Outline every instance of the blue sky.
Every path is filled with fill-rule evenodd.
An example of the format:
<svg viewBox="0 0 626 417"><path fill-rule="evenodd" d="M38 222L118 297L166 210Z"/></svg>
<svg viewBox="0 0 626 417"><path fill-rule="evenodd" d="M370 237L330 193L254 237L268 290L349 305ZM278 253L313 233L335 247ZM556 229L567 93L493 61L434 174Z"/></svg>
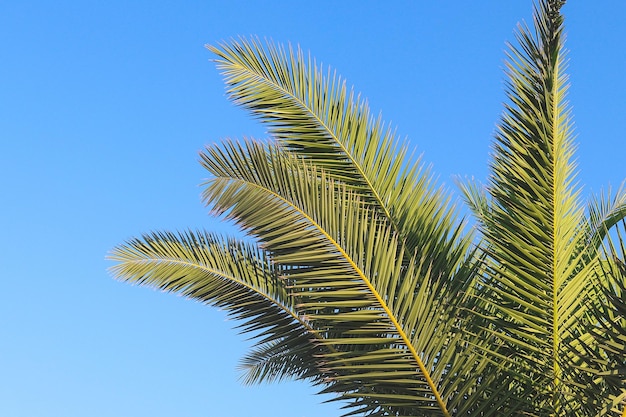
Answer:
<svg viewBox="0 0 626 417"><path fill-rule="evenodd" d="M107 272L106 252L124 240L152 230L181 230L191 227L228 233L229 226L207 216L198 196L204 174L196 157L203 146L227 137L265 136L263 128L225 99L222 82L204 45L248 34L300 45L319 61L332 66L368 99L431 164L441 181L452 186L454 175L486 178L490 141L504 101L502 68L506 41L511 41L516 23L531 16L531 1L380 2L370 1L319 2L185 1L3 1L0 5L0 176L2 191L0 225L0 415L13 417L238 416L306 417L338 415L339 404L318 404L329 397L313 396L315 390L300 383L284 383L260 387L245 387L238 381L237 362L248 344L221 312L175 296L113 281ZM570 93L579 147L577 155L584 195L599 191L608 184L618 186L626 176L626 57L624 53L626 1L608 0L604 2L572 1L565 8L572 89Z"/></svg>

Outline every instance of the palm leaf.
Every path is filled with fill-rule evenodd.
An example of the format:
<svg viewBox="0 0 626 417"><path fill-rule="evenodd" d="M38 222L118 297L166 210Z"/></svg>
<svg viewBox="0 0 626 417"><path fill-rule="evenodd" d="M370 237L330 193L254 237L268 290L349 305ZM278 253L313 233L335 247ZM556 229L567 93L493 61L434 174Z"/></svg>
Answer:
<svg viewBox="0 0 626 417"><path fill-rule="evenodd" d="M605 230L624 216L623 192L610 202L606 199L596 205L591 204L588 219L579 201L579 190L576 185L570 112L565 99L567 89L564 58L561 7L564 2L541 0L535 13L534 30L520 25L518 38L519 48L511 47L508 65L508 103L496 136L491 178L485 190L473 184L462 186L465 196L477 217L484 236L483 248L488 255L481 296L486 301L481 315L489 318L484 325L504 345L499 348L506 358L501 365L502 376L511 375L514 384L510 389L519 391L514 402L524 404L524 413L531 415L555 414L580 415L599 412L605 404L605 390L597 390L590 396L589 385L593 379L592 371L582 356L591 341L589 330L594 324L593 312L598 294L593 283L595 273L601 262L598 246L606 235Z"/></svg>
<svg viewBox="0 0 626 417"><path fill-rule="evenodd" d="M335 375L327 392L337 392L344 398L357 398L353 405L358 411L383 415L391 409L401 413L437 409L443 414L447 413L445 402L457 394L457 390L446 391L446 385L453 381L446 377L452 368L460 381L468 376L475 363L463 359L455 317L455 307L469 287L473 275L461 260L451 267L459 275L443 276L432 272L443 270L429 257L431 248L425 247L423 253L407 254L407 248L385 221L353 192L307 163L272 145L249 142L242 144L227 142L220 147L212 147L202 154L202 164L214 175L207 183L204 198L214 211L236 221L256 238L278 264L291 292L298 300L297 309L313 325L335 352L324 357L325 366ZM445 401L440 394L442 390L450 393Z"/></svg>
<svg viewBox="0 0 626 417"><path fill-rule="evenodd" d="M291 378L307 380L315 384L325 383L324 376L319 367L312 368L308 362L313 358L319 357L320 345L313 343L307 343L291 344L280 341L274 341L256 346L242 358L240 368L243 372L243 383L248 384L258 384L264 382L273 382Z"/></svg>
<svg viewBox="0 0 626 417"><path fill-rule="evenodd" d="M439 265L456 264L458 258L465 256L470 237L461 237L461 223L456 220L448 194L434 187L430 171L408 157L407 148L396 139L392 129L385 126L380 117L374 119L365 101L352 91L348 91L344 80L306 59L301 49L283 48L270 43L265 47L254 39L207 47L218 56L217 63L224 75L231 100L247 109L257 118L268 125L270 134L289 150L311 161L328 176L356 190L363 200L372 203L411 250L427 245L438 245L438 251L430 254L439 257L435 263Z"/></svg>
<svg viewBox="0 0 626 417"><path fill-rule="evenodd" d="M587 387L587 391L593 393L601 392L604 397L602 413L608 415L625 415L626 407L626 303L623 298L626 293L626 247L623 240L626 235L626 222L623 215L622 220L614 225L610 232L606 231L606 237L602 243L603 260L599 263L596 273L595 286L598 296L589 301L593 306L594 320L587 330L593 339L591 343L588 339L585 344L585 363L592 371L593 377Z"/></svg>
<svg viewBox="0 0 626 417"><path fill-rule="evenodd" d="M301 378L323 375L316 359L321 346L314 342L315 334L310 327L297 313L293 305L294 299L288 296L277 270L268 259L266 253L257 249L250 244L222 238L205 232L189 232L183 233L154 233L145 235L140 239L134 239L114 249L109 257L118 263L110 269L118 279L175 293L226 310L230 316L243 322L240 326L243 332L251 333L259 346L273 346L276 352L282 352L287 348L294 352L303 352L297 361L292 361L290 368L267 367L259 374L257 370L252 370L246 378L251 381L280 379L286 376Z"/></svg>
<svg viewBox="0 0 626 417"><path fill-rule="evenodd" d="M598 197L592 197L588 205L588 224L585 226L588 232L589 247L599 248L606 237L608 232L626 217L626 183L624 183L612 197L610 190L602 194Z"/></svg>

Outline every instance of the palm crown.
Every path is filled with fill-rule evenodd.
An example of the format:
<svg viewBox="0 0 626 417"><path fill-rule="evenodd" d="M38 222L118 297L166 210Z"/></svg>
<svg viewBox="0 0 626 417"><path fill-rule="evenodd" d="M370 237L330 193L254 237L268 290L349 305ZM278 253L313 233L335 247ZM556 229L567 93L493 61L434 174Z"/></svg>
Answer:
<svg viewBox="0 0 626 417"><path fill-rule="evenodd" d="M626 397L626 306L622 298L626 283L625 245L626 191L603 195L582 205L576 183L570 115L566 102L561 1L540 0L535 11L534 29L520 26L517 46L508 54L508 101L496 135L488 184L461 183L464 197L477 219L475 229L465 226L447 192L435 184L428 169L412 160L389 126L372 116L366 104L337 77L306 59L301 51L247 39L210 48L224 76L230 98L268 126L273 141L226 141L201 152L201 164L211 173L202 197L214 213L235 221L251 238L241 242L200 231L151 233L125 243L112 251L113 273L121 279L156 287L224 308L255 336L256 345L243 360L248 383L287 378L306 379L346 401L347 414L415 416L450 415L621 415Z"/></svg>

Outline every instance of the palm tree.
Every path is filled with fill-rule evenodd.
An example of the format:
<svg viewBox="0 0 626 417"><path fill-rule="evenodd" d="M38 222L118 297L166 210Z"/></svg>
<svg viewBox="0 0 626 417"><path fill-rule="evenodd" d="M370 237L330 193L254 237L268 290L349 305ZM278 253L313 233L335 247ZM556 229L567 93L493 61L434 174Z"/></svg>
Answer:
<svg viewBox="0 0 626 417"><path fill-rule="evenodd" d="M201 231L149 233L115 248L110 257L118 263L111 270L119 279L154 287L226 309L255 339L255 346L243 360L248 384L287 378L303 379L346 401L347 414L418 416L480 415L573 416L626 415L626 307L623 296L626 286L626 192L623 188L582 203L575 180L574 150L564 67L562 1L540 0L535 10L534 28L519 26L518 47L511 47L508 57L508 101L497 132L488 184L462 183L461 190L476 219L474 228L461 218L449 192L435 184L428 169L408 156L407 148L394 136L393 129L371 115L366 103L346 87L341 78L313 64L301 51L246 39L208 48L216 55L230 98L268 126L272 141L226 141L201 152L201 164L211 173L202 197L215 214L235 221L250 237L242 242Z"/></svg>

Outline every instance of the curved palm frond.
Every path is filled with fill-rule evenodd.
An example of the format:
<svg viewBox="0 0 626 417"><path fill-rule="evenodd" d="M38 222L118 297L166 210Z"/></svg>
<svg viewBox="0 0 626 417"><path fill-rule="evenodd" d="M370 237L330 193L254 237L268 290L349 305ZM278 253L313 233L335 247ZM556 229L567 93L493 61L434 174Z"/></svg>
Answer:
<svg viewBox="0 0 626 417"><path fill-rule="evenodd" d="M589 301L593 308L593 320L587 329L592 340L586 339L584 360L586 365L591 369L593 378L589 382L586 389L589 397L599 392L603 394L604 400L601 411L603 415L626 415L626 304L625 300L626 290L626 248L624 241L626 234L626 221L622 215L622 220L609 230L605 231L606 236L602 243L602 260L598 265L595 276L595 286L597 296Z"/></svg>
<svg viewBox="0 0 626 417"><path fill-rule="evenodd" d="M320 356L320 345L315 343L288 344L280 341L274 341L256 346L242 358L240 368L243 372L243 383L248 384L258 384L264 382L273 382L291 378L307 380L315 384L325 383L324 376L319 367L313 368L306 361Z"/></svg>
<svg viewBox="0 0 626 417"><path fill-rule="evenodd" d="M227 142L220 147L212 147L202 154L202 164L213 174L204 193L205 200L216 212L234 220L255 236L281 268L292 295L299 299L297 307L336 351L324 363L337 375L328 391L338 392L344 397L357 397L354 405L360 412L383 413L391 407L395 410L437 409L446 414L445 402L458 393L451 389L445 401L440 394L452 380L445 377L451 369L458 375L457 388L475 365L460 348L455 307L469 287L473 274L460 259L452 268L458 275L446 276L434 273L443 269L434 264L429 246L411 255L390 226L353 192L329 178L308 163L275 146L249 142L241 144Z"/></svg>
<svg viewBox="0 0 626 417"><path fill-rule="evenodd" d="M288 348L295 352L305 352L289 369L269 368L262 373L266 379L281 379L286 371L289 376L299 378L309 378L313 375L322 375L317 357L321 348L319 343L315 343L315 332L296 312L293 305L294 299L288 296L278 270L269 260L266 252L259 250L250 244L222 238L209 233L189 231L185 233L154 233L145 235L140 239L134 239L115 248L108 258L118 263L110 269L118 279L179 294L185 297L224 309L234 318L243 322L239 327L246 333L251 333L257 344L272 346L279 352ZM259 376L253 377L249 375L247 379L258 380Z"/></svg>
<svg viewBox="0 0 626 417"><path fill-rule="evenodd" d="M269 43L265 48L257 40L243 40L208 48L218 56L217 65L223 72L231 100L247 109L256 117L268 125L270 134L288 149L312 162L329 176L355 190L363 200L373 204L412 251L426 245L437 245L439 250L430 254L438 257L435 263L441 265L456 264L458 258L466 255L470 236L461 236L462 222L458 222L448 193L434 187L430 172L417 161L411 161L404 146L395 138L393 130L385 126L380 117L374 119L365 101L346 88L345 81L335 74L327 73L310 60L306 60L301 50L287 49Z"/></svg>
<svg viewBox="0 0 626 417"><path fill-rule="evenodd" d="M626 217L626 182L611 196L610 189L598 197L594 196L590 201L587 208L588 214L588 223L586 226L588 233L589 246L595 248L599 248L609 232L621 221Z"/></svg>

